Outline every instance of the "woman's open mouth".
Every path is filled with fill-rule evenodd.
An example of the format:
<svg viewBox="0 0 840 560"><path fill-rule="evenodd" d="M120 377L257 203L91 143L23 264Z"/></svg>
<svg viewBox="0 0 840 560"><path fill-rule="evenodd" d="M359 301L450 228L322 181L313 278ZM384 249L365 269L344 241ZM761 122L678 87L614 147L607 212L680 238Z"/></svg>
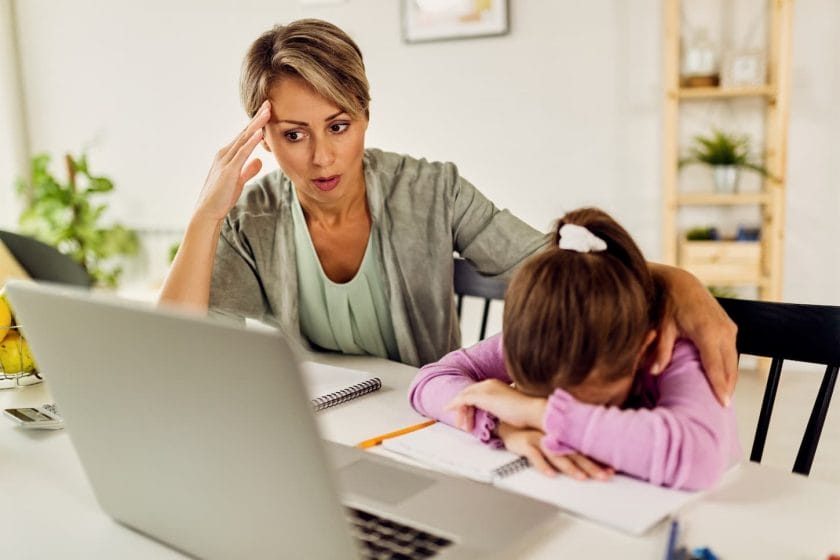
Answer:
<svg viewBox="0 0 840 560"><path fill-rule="evenodd" d="M341 178L340 174L328 177L321 177L317 178L312 181L319 190L324 191L330 191L334 189L339 183Z"/></svg>

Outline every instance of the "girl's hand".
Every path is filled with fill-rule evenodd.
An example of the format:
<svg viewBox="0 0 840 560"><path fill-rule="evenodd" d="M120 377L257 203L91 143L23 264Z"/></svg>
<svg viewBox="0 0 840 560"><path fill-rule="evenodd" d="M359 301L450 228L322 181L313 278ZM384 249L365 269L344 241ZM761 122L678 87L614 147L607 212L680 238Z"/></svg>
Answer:
<svg viewBox="0 0 840 560"><path fill-rule="evenodd" d="M543 448L540 443L544 433L534 429L521 429L502 422L498 427L497 432L508 450L526 457L534 468L549 477L554 477L558 472L579 480L593 479L607 480L615 473L612 468L606 467L579 453L566 454L558 456Z"/></svg>
<svg viewBox="0 0 840 560"><path fill-rule="evenodd" d="M456 418L464 420L464 427L458 424L459 428L471 431L473 422L474 412L468 409L477 407L484 410L495 416L500 420L518 428L529 428L542 429L543 417L545 413L546 399L528 396L499 380L491 379L472 384L464 389L445 407L456 412Z"/></svg>
<svg viewBox="0 0 840 560"><path fill-rule="evenodd" d="M668 303L659 335L657 346L654 352L651 372L655 374L664 370L670 360L676 338L681 334L686 336L697 346L710 386L721 403L727 405L734 390L738 375L736 341L737 327L707 289L691 274L678 268L650 263L651 272L662 280L667 290Z"/></svg>
<svg viewBox="0 0 840 560"><path fill-rule="evenodd" d="M258 158L244 165L263 136L262 130L270 118L270 102L266 100L246 127L233 141L218 151L216 155L198 200L195 216L213 223L221 222L233 206L239 197L246 182L255 176L261 168L262 163Z"/></svg>

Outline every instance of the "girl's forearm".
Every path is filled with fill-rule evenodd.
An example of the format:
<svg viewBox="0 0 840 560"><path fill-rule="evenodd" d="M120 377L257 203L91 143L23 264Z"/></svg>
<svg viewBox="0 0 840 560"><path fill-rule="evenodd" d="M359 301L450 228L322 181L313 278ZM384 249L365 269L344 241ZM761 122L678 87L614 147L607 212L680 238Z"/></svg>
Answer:
<svg viewBox="0 0 840 560"><path fill-rule="evenodd" d="M194 217L189 224L181 244L160 292L159 304L176 304L181 307L186 307L200 311L208 310L211 278L216 251L221 229L221 222L207 221Z"/></svg>

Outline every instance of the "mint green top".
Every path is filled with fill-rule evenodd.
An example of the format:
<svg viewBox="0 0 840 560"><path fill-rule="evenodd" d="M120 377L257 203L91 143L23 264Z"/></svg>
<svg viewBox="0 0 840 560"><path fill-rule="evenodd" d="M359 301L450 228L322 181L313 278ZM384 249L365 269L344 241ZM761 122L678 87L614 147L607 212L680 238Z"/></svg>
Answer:
<svg viewBox="0 0 840 560"><path fill-rule="evenodd" d="M380 253L373 225L366 249L359 269L354 277L346 283L336 283L329 279L323 269L311 238L296 192L292 189L293 206L292 215L299 295L300 325L301 332L309 341L322 348L349 354L367 354L395 360L400 359L389 308L385 297L384 272L378 257Z"/></svg>
<svg viewBox="0 0 840 560"><path fill-rule="evenodd" d="M483 275L508 279L523 260L552 240L506 211L499 209L458 173L457 166L369 148L364 155L365 186L372 227L368 251L377 255L401 363L418 366L435 361L460 345L460 332L453 294L453 250L474 264ZM241 321L248 316L277 326L293 337L301 331L299 302L298 273L293 218L292 181L278 169L245 186L242 196L223 222L211 280L210 315ZM521 185L509 185L513 190Z"/></svg>

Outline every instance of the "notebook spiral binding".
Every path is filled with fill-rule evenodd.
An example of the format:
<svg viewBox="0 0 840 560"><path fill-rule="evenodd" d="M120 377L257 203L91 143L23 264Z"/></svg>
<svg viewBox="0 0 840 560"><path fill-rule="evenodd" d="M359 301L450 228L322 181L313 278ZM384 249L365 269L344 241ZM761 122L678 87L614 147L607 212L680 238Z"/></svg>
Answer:
<svg viewBox="0 0 840 560"><path fill-rule="evenodd" d="M494 470L494 474L500 477L504 477L530 467L530 463L526 457L519 457L518 459L500 467Z"/></svg>
<svg viewBox="0 0 840 560"><path fill-rule="evenodd" d="M354 399L365 394L373 392L380 389L382 385L380 378L371 378L360 383L353 385L342 390L317 397L312 399L312 404L315 411L318 411L335 406Z"/></svg>

